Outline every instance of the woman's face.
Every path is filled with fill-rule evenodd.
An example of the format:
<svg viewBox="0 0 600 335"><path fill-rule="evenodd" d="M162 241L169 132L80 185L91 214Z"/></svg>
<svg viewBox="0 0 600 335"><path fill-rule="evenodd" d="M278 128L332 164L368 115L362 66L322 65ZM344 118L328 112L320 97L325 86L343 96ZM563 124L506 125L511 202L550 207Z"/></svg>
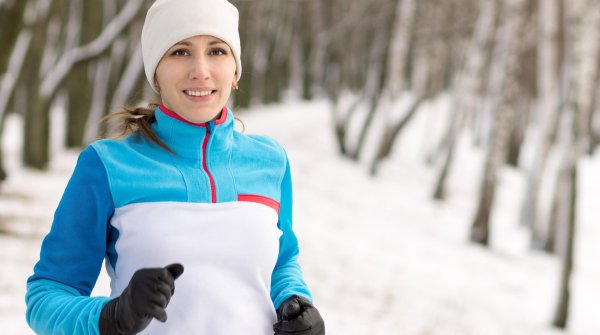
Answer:
<svg viewBox="0 0 600 335"><path fill-rule="evenodd" d="M188 121L199 123L210 121L216 118L227 101L236 78L236 63L230 47L223 41L215 37L207 35L199 35L178 42L169 49L162 58L156 70L156 80L160 93L162 104Z"/></svg>

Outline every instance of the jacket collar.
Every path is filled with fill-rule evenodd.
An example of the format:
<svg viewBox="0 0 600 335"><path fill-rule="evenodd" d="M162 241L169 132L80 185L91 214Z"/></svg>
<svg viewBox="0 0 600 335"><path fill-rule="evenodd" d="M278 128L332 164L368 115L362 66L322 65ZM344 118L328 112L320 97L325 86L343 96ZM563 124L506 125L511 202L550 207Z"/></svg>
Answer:
<svg viewBox="0 0 600 335"><path fill-rule="evenodd" d="M190 158L197 158L203 155L203 147L205 138L209 136L206 146L206 150L213 152L219 152L230 149L234 125L234 117L231 111L227 107L223 107L221 115L218 119L202 123L195 123L184 119L173 111L171 111L161 104L155 111L156 122L152 126L157 136L179 156Z"/></svg>

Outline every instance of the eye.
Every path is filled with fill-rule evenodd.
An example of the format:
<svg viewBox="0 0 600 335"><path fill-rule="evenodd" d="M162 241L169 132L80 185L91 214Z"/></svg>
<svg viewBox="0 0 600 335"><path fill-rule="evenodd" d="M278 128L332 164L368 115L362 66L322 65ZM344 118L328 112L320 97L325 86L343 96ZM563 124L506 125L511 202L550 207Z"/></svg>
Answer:
<svg viewBox="0 0 600 335"><path fill-rule="evenodd" d="M221 48L214 48L209 50L209 55L217 55L215 56L223 55L227 55L227 51L225 49Z"/></svg>
<svg viewBox="0 0 600 335"><path fill-rule="evenodd" d="M189 56L191 53L186 49L177 49L171 52L172 57L173 56Z"/></svg>

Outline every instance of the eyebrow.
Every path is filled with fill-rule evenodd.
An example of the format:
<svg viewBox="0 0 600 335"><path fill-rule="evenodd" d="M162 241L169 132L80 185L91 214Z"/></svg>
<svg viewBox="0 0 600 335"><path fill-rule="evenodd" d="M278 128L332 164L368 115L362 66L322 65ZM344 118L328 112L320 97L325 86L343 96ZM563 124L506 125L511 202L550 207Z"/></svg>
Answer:
<svg viewBox="0 0 600 335"><path fill-rule="evenodd" d="M223 41L218 40L214 40L210 42L209 41L209 45L213 46L211 45L222 44L227 44Z"/></svg>
<svg viewBox="0 0 600 335"><path fill-rule="evenodd" d="M217 40L213 40L209 42L209 46L212 46L218 44L227 44L223 41ZM193 44L187 41L182 41L177 43L173 46L181 45L186 46L190 46Z"/></svg>

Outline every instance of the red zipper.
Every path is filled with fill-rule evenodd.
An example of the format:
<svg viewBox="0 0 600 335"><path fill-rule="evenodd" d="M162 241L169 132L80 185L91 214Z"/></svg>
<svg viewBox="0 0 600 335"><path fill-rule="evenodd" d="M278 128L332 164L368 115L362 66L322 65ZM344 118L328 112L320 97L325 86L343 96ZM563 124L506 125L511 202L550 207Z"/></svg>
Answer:
<svg viewBox="0 0 600 335"><path fill-rule="evenodd" d="M203 168L209 179L211 192L211 199L212 203L216 203L217 202L216 195L216 188L214 179L208 168L207 163L208 156L207 153L207 148L210 136L210 125L206 124L206 134L202 144L203 160Z"/></svg>

